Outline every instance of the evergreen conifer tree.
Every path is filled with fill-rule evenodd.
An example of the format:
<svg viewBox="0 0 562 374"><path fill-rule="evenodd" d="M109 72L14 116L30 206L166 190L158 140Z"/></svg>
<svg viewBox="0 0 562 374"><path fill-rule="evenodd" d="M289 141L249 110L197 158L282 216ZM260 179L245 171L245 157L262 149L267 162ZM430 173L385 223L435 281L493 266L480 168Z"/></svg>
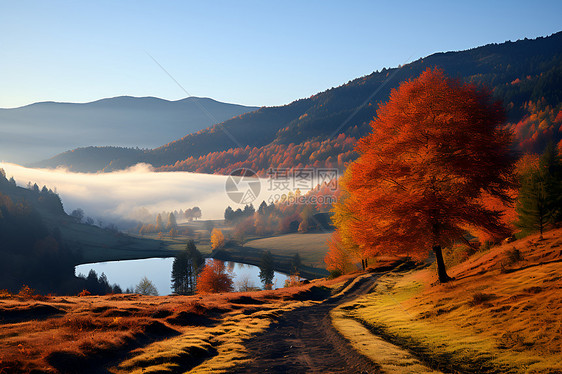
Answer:
<svg viewBox="0 0 562 374"><path fill-rule="evenodd" d="M172 287L177 294L193 294L196 289L196 279L204 264L204 259L200 252L197 249L193 240L189 240L184 251L180 251L174 260L172 267Z"/></svg>
<svg viewBox="0 0 562 374"><path fill-rule="evenodd" d="M299 273L300 268L302 264L300 256L301 255L297 252L293 257L291 261L291 275L298 275Z"/></svg>
<svg viewBox="0 0 562 374"><path fill-rule="evenodd" d="M160 232L164 230L164 226L161 214L159 214L157 215L156 224L156 229L159 233Z"/></svg>
<svg viewBox="0 0 562 374"><path fill-rule="evenodd" d="M521 177L521 184L516 209L518 216L517 226L527 232L534 231L539 231L541 240L544 231L553 223L560 219L561 209L560 210L561 199L560 194L561 190L560 169L560 162L555 148L550 144L546 149L540 159L538 169L532 169Z"/></svg>
<svg viewBox="0 0 562 374"><path fill-rule="evenodd" d="M178 229L177 228L177 222L174 213L169 213L167 227L166 225L166 230Z"/></svg>
<svg viewBox="0 0 562 374"><path fill-rule="evenodd" d="M265 289L271 289L273 281L274 275L274 268L273 259L270 251L263 254L259 268L261 269L259 275L260 279L263 283Z"/></svg>

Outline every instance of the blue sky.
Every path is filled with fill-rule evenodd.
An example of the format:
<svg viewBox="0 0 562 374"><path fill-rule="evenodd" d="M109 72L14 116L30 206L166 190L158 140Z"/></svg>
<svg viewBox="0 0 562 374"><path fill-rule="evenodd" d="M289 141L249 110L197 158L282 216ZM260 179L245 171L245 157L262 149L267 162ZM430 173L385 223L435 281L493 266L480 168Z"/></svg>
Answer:
<svg viewBox="0 0 562 374"><path fill-rule="evenodd" d="M118 95L153 96L174 100L187 96L148 55L153 56L191 95L211 97L221 101L260 106L282 105L341 84L384 67L394 67L438 51L461 50L489 43L545 36L561 30L562 1L495 1L454 3L450 1L399 2L353 1L184 1L91 1L15 1L0 1L0 107L16 107L39 101L85 102Z"/></svg>

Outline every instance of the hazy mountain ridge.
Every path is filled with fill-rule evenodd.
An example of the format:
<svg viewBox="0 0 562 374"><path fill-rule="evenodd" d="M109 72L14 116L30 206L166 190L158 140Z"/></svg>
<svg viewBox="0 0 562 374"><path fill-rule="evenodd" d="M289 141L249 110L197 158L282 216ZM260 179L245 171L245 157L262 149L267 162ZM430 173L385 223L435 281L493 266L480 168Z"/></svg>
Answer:
<svg viewBox="0 0 562 374"><path fill-rule="evenodd" d="M504 101L507 108L510 122L518 122L527 114L523 105L529 101L543 100L547 105L558 106L562 98L562 31L547 37L488 45L458 52L440 52L397 68L385 69L351 81L343 85L291 103L285 106L261 108L253 112L246 113L213 126L190 134L157 148L143 152L136 157L123 156L113 160L100 170L112 170L125 168L141 161L168 170L196 171L195 167L223 171L229 167L228 158L222 164L194 165L208 160L196 160L209 154L216 155L224 151L227 156L238 149L259 148L275 144L287 146L331 139L343 134L347 137L360 137L370 130L368 124L375 115L378 104L387 100L391 90L399 85L402 81L416 77L427 68L440 67L448 75L478 84L484 84L492 89L495 96ZM97 158L103 151L99 149L94 149L81 157ZM53 167L60 165L63 160L55 159L41 165ZM73 165L78 162L72 157L64 160L63 165ZM323 167L328 160L320 160ZM238 156L236 167L241 166ZM198 161L182 162L189 159ZM326 157L335 156L328 153Z"/></svg>
<svg viewBox="0 0 562 374"><path fill-rule="evenodd" d="M153 97L139 97L122 96L83 103L40 102L17 108L0 109L0 126L3 136L0 140L0 158L10 162L27 163L34 162L69 149L96 145L152 148L182 136L186 133L195 132L199 130L257 108L219 102L214 99L191 97L175 101L170 101Z"/></svg>
<svg viewBox="0 0 562 374"><path fill-rule="evenodd" d="M130 163L143 158L147 150L136 148L115 147L111 146L101 147L91 146L89 147L82 147L61 153L50 159L29 164L30 167L54 167L61 166L66 168L70 171L93 173L104 170L111 167L113 160L123 160Z"/></svg>

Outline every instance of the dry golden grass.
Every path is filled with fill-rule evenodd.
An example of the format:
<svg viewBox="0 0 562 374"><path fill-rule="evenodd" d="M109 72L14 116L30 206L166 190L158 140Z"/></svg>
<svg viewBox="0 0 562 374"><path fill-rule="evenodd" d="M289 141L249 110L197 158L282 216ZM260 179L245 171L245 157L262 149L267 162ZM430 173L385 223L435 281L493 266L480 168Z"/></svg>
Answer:
<svg viewBox="0 0 562 374"><path fill-rule="evenodd" d="M381 338L373 334L359 322L354 319L348 318L344 309L334 309L330 313L334 327L350 342L354 349L378 364L383 372L390 374L413 373L419 374L440 373L429 368L421 362L414 356L406 350L388 342Z"/></svg>
<svg viewBox="0 0 562 374"><path fill-rule="evenodd" d="M156 304L147 300L141 300L141 296L131 296L127 299L121 299L115 296L102 297L53 297L47 302L28 301L17 298L5 298L0 301L0 314L4 320L0 328L0 339L3 343L0 347L0 367L10 371L19 371L26 372L38 367L55 372L54 368L61 365L67 365L66 361L75 361L85 357L110 356L115 352L133 345L140 339L152 335L156 336L160 335L158 321L150 315L157 309ZM166 334L173 332L163 327L161 333Z"/></svg>
<svg viewBox="0 0 562 374"><path fill-rule="evenodd" d="M98 367L115 373L144 372L175 372L180 368L197 372L218 372L225 371L245 359L244 341L265 328L287 310L315 303L309 299L312 287L322 284L317 280L308 285L271 291L185 296L163 296L119 295L72 297L51 297L41 300L0 292L0 373L22 373L38 369L48 372L78 372L80 367ZM326 286L336 288L344 279L326 282Z"/></svg>
<svg viewBox="0 0 562 374"><path fill-rule="evenodd" d="M464 372L530 372L553 373L562 372L562 303L561 298L562 246L562 229L546 232L545 240L539 241L536 235L495 248L484 254L480 254L453 268L448 273L457 280L443 285L435 285L436 277L433 270L428 269L401 274L389 274L381 279L371 294L338 308L344 316L358 320L378 335L395 344L413 349L422 359L435 367Z"/></svg>

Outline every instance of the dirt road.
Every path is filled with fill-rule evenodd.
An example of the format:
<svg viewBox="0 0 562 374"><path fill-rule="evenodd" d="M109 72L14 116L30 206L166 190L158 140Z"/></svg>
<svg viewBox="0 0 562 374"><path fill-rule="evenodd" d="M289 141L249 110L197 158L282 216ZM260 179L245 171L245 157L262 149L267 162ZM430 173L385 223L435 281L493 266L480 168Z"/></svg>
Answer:
<svg viewBox="0 0 562 374"><path fill-rule="evenodd" d="M331 309L342 303L348 302L368 292L381 274L372 274L357 281L342 295L338 297L332 297L320 304L310 307L306 307L294 310L283 315L278 322L274 324L262 334L250 340L246 344L251 359L250 364L235 368L233 372L259 373L263 372L270 373L374 373L380 372L376 364L365 357L356 352L346 340L340 336L332 326L329 313Z"/></svg>

